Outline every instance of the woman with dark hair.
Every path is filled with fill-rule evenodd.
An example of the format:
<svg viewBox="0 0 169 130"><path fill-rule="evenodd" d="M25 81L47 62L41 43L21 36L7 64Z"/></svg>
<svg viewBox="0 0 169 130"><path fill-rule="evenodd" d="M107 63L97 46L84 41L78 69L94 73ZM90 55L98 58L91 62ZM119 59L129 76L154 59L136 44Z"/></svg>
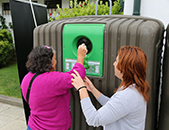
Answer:
<svg viewBox="0 0 169 130"><path fill-rule="evenodd" d="M65 73L61 72L55 71L56 62L56 53L51 47L42 45L35 48L30 52L26 66L29 72L23 79L21 84L21 88L24 99L27 101L30 107L30 114L28 122L28 130L43 130L41 129L50 130L66 130L70 129L72 118L71 120L70 105L70 94L69 89L74 87L71 83L71 78L72 78L71 74L73 69L75 70L84 78L86 73L85 69L83 66L84 58L87 52L86 46L83 44L78 47L77 54L77 63L76 63L71 71Z"/></svg>
<svg viewBox="0 0 169 130"><path fill-rule="evenodd" d="M110 99L97 90L90 80L86 76L83 82L78 72L75 70L73 71L77 74L72 73L73 78L72 79L72 83L79 92L80 97L81 101L81 106L87 122L90 125L95 127L99 126L103 126L105 130L145 130L145 123L147 107L147 104L150 98L149 95L150 86L146 80L146 76L147 60L145 53L141 49L137 47L127 46L122 46L118 52L118 57L117 55L116 60L113 65L114 65L115 76L121 80L121 84L115 92L113 96ZM87 90L89 90L95 97L99 102L103 106L98 110L96 110L91 101L88 94Z"/></svg>

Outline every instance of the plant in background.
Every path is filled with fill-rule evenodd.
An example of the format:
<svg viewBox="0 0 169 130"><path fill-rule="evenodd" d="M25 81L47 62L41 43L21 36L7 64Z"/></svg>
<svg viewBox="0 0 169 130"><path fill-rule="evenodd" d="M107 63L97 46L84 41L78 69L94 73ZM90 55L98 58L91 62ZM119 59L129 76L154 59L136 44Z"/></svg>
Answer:
<svg viewBox="0 0 169 130"><path fill-rule="evenodd" d="M49 13L49 21L48 19L49 22L55 20L55 17L53 16L57 16L51 13ZM56 13L55 11L54 13Z"/></svg>
<svg viewBox="0 0 169 130"><path fill-rule="evenodd" d="M7 65L8 62L13 58L15 53L14 52L14 47L13 40L11 32L9 32L8 27L6 24L6 21L4 17L0 14L0 68L6 65ZM10 30L12 27L12 23L9 23Z"/></svg>
<svg viewBox="0 0 169 130"><path fill-rule="evenodd" d="M10 29L14 28L13 27L12 23L10 21L9 23L7 27L6 23L6 19L3 17L4 16L0 14L0 27L1 31L3 29L8 29L8 26L9 26Z"/></svg>
<svg viewBox="0 0 169 130"><path fill-rule="evenodd" d="M60 5L57 5L58 11L59 12L59 16L56 16L56 12L54 12L54 14L55 18L50 17L50 21L52 21L56 19L56 20L59 19L74 17L81 16L91 15L95 15L95 10L96 6L94 2L91 2L86 0L82 3L77 3L77 0L75 0L74 3L71 1L70 2L70 8L64 8L62 9L58 6ZM97 15L109 15L109 9L108 2L105 3L107 4L103 4L103 3L101 0L100 3L98 6L97 11ZM120 0L116 0L115 2L114 0L114 5L112 7L111 14L123 14L123 12L120 12L121 6L120 4Z"/></svg>
<svg viewBox="0 0 169 130"><path fill-rule="evenodd" d="M13 29L13 26L11 22L9 22L9 25L10 29Z"/></svg>
<svg viewBox="0 0 169 130"><path fill-rule="evenodd" d="M14 47L12 35L7 29L4 29L0 30L0 68L6 65L7 65L7 64L14 56Z"/></svg>
<svg viewBox="0 0 169 130"><path fill-rule="evenodd" d="M0 20L1 26L0 24L0 29L8 29L8 26L6 25L6 21L4 17L0 14Z"/></svg>

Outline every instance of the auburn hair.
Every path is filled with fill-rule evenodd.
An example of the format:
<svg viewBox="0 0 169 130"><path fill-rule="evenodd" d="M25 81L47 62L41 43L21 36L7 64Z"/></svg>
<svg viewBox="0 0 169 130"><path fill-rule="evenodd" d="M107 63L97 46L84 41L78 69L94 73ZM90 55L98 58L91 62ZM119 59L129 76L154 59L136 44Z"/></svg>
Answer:
<svg viewBox="0 0 169 130"><path fill-rule="evenodd" d="M123 73L122 80L122 82L120 86L119 87L123 86L124 88L124 89L135 83L136 84L136 88L140 94L141 93L147 103L150 99L149 93L150 89L150 87L147 81L146 80L146 75L147 63L147 59L146 55L143 51L143 50L138 47L130 46L123 46L119 49L118 53L119 61L117 65L117 69Z"/></svg>

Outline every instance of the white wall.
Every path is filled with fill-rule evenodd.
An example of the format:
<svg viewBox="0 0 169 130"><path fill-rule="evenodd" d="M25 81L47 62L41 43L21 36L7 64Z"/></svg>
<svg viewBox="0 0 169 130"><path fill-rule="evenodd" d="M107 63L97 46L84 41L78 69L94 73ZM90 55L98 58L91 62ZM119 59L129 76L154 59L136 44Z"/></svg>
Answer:
<svg viewBox="0 0 169 130"><path fill-rule="evenodd" d="M123 14L126 15L132 15L133 13L134 0L124 0L124 9Z"/></svg>
<svg viewBox="0 0 169 130"><path fill-rule="evenodd" d="M153 18L154 18L161 20L164 24L166 28L169 23L169 0L159 0L161 1L157 0L142 0L141 13L142 16L149 16Z"/></svg>
<svg viewBox="0 0 169 130"><path fill-rule="evenodd" d="M69 8L69 0L61 0L62 2L62 7L60 8Z"/></svg>
<svg viewBox="0 0 169 130"><path fill-rule="evenodd" d="M169 0L141 0L140 15L141 16L143 16L157 19L163 22L163 23L166 28L169 23ZM125 0L124 7L124 15L132 15L133 13L134 0Z"/></svg>

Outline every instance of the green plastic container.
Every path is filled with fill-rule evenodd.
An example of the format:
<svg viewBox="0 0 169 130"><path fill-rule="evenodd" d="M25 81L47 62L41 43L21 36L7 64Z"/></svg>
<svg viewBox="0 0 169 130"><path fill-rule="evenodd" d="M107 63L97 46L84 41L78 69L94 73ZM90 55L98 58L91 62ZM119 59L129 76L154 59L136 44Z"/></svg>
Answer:
<svg viewBox="0 0 169 130"><path fill-rule="evenodd" d="M86 74L91 76L95 76L102 77L103 73L103 50L104 36L104 32L105 24L66 24L63 29L63 70L64 72L69 71L71 70L76 62L77 56L77 49L80 44L85 43L85 46L86 44L88 50L88 54L86 55L84 65L86 69Z"/></svg>

